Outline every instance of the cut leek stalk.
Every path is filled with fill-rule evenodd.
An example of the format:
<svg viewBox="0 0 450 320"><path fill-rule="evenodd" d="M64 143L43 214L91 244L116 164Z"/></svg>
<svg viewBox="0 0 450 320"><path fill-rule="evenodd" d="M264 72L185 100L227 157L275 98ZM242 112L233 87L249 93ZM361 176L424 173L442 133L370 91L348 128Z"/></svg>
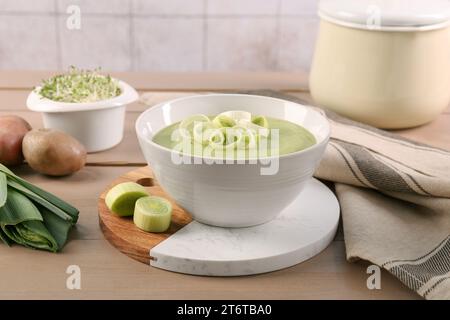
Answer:
<svg viewBox="0 0 450 320"><path fill-rule="evenodd" d="M135 204L138 199L149 195L146 189L142 186L136 183L132 182L125 182L117 185L110 189L106 196L105 200L106 204L110 211L120 216L129 216L133 215L134 211Z"/></svg>
<svg viewBox="0 0 450 320"><path fill-rule="evenodd" d="M232 127L236 125L236 121L232 118L229 116L222 114L220 114L214 118L212 122L218 127Z"/></svg>
<svg viewBox="0 0 450 320"><path fill-rule="evenodd" d="M75 225L78 219L79 213L78 209L77 209L61 199L50 193L32 184L16 175L6 167L0 164L0 171L4 173L7 177L8 186L15 188L16 190L29 196L32 200L37 202L41 202L40 204L46 207L54 213L61 217L63 219L72 221L73 225ZM59 208L61 210L56 210Z"/></svg>
<svg viewBox="0 0 450 320"><path fill-rule="evenodd" d="M15 175L11 170L0 164L0 239L9 246L15 243L26 247L54 252L60 251L67 241L69 230L77 223L79 211L69 204L50 193L45 191L21 178Z"/></svg>
<svg viewBox="0 0 450 320"><path fill-rule="evenodd" d="M251 113L246 111L236 110L232 110L234 111L227 111L219 114L217 117L226 117L230 118L236 122L241 121L246 121L250 122L251 120Z"/></svg>
<svg viewBox="0 0 450 320"><path fill-rule="evenodd" d="M242 137L241 133L232 129L232 128L223 127L218 129L211 135L209 140L209 144L213 149L218 150L226 151L235 149L238 142Z"/></svg>
<svg viewBox="0 0 450 320"><path fill-rule="evenodd" d="M163 198L155 196L148 196L137 199L134 212L134 223L138 228L147 232L155 232L153 233L165 232L169 228L171 220L172 208L171 203L167 200Z"/></svg>
<svg viewBox="0 0 450 320"><path fill-rule="evenodd" d="M189 138L191 142L203 145L217 153L227 151L253 149L257 148L261 138L267 138L270 133L268 127L268 120L263 116L253 116L250 112L238 110L233 110L220 113L211 121L206 115L198 114L188 117L179 124L179 133L181 137Z"/></svg>
<svg viewBox="0 0 450 320"><path fill-rule="evenodd" d="M267 119L263 116L257 116L253 118L251 122L253 122L252 123L265 128L268 128L268 123Z"/></svg>
<svg viewBox="0 0 450 320"><path fill-rule="evenodd" d="M198 115L194 115L187 118L182 121L181 122L179 126L184 129L191 130L192 130L195 123L198 122L209 122L210 120L208 117L202 114L196 114Z"/></svg>
<svg viewBox="0 0 450 320"><path fill-rule="evenodd" d="M214 134L217 129L216 125L211 122L199 122L193 126L193 137L196 142L203 144L203 145L208 144L210 137Z"/></svg>
<svg viewBox="0 0 450 320"><path fill-rule="evenodd" d="M236 126L232 128L235 132L239 133L240 138L236 143L237 148L240 149L251 149L256 147L256 134L254 130L244 127L240 126Z"/></svg>
<svg viewBox="0 0 450 320"><path fill-rule="evenodd" d="M179 132L182 138L190 139L194 139L193 134L194 126L200 122L206 122L206 123L210 122L210 119L206 116L202 114L196 114L198 115L194 115L187 118L182 121L181 122L179 126Z"/></svg>

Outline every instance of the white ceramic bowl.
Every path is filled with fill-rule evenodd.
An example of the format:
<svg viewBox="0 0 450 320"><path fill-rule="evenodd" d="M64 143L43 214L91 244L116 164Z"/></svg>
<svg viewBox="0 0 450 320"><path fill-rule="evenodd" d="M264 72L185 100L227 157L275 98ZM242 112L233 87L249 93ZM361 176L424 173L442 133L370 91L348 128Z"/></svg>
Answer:
<svg viewBox="0 0 450 320"><path fill-rule="evenodd" d="M134 102L138 99L138 93L129 85L119 80L119 86L123 92L119 96L106 100L90 103L69 103L53 101L41 96L33 90L29 95L27 101L27 105L30 110L41 112L43 116L44 128L50 128L57 129L67 133L79 140L85 147L88 152L96 152L105 150L111 148L120 143L123 137L125 113L127 104Z"/></svg>
<svg viewBox="0 0 450 320"><path fill-rule="evenodd" d="M260 96L236 94L212 94L186 97L158 104L141 114L136 123L136 130L141 148L159 183L163 188L178 204L189 212L195 220L206 224L223 227L245 227L265 223L274 218L298 196L305 184L312 176L324 152L329 138L330 128L326 117L313 108L280 99ZM278 173L271 175L261 175L261 169L268 166L259 162L255 164L238 164L235 162L227 164L206 164L202 158L191 156L192 161L203 162L199 164L177 164L172 161L172 151L153 142L151 137L161 129L173 123L180 121L193 114L215 115L228 110L244 110L255 114L287 120L303 126L313 133L317 140L317 144L302 151L280 156ZM266 160L276 161L276 158L266 158Z"/></svg>

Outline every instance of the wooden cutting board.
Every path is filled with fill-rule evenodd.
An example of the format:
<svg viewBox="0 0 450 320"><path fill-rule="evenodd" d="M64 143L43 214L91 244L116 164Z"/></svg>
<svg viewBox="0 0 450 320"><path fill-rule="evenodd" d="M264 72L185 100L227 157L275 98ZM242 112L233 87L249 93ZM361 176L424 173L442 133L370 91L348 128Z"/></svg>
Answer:
<svg viewBox="0 0 450 320"><path fill-rule="evenodd" d="M191 216L178 206L161 188L154 177L152 170L148 167L143 167L130 172L116 179L101 195L98 201L99 223L106 239L115 247L123 253L130 257L143 263L150 264L150 249L166 239L192 221ZM105 203L105 198L108 191L114 186L120 183L129 181L136 182L146 187L150 194L167 198L173 204L172 222L170 228L164 233L148 233L139 229L134 225L132 217L120 217L110 212Z"/></svg>
<svg viewBox="0 0 450 320"><path fill-rule="evenodd" d="M190 216L169 198L157 183L150 169L146 167L130 172L115 180L101 196L98 203L100 226L106 238L113 246L130 257L157 268L188 274L208 276L232 276L249 275L273 271L288 267L308 259L322 251L333 240L339 221L339 204L334 194L322 183L312 178L294 201L273 220L265 224L247 228L222 228L205 225L191 220ZM170 229L165 233L147 233L136 228L131 217L125 218L114 215L108 210L104 201L106 194L110 188L119 183L128 181L136 182L148 188L149 193L165 197L171 201L174 207Z"/></svg>

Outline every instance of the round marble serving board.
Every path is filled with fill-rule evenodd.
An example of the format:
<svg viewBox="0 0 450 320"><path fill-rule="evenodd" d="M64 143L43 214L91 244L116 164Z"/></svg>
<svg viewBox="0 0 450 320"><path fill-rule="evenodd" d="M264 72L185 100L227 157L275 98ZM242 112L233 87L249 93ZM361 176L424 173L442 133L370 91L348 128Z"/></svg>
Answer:
<svg viewBox="0 0 450 320"><path fill-rule="evenodd" d="M333 240L339 221L339 204L334 194L323 184L314 178L310 180L301 194L275 219L265 224L247 228L222 228L205 225L195 221L166 194L158 184L149 166L129 172L115 180L98 200L99 222L106 239L116 248L132 258L155 267L171 271L196 275L219 276L229 276L248 275L274 271L294 265L306 260L321 252ZM135 227L132 218L122 218L111 213L104 202L105 196L109 189L115 185L127 181L134 181L147 187L150 193L168 198L174 206L171 226L166 233L146 233Z"/></svg>

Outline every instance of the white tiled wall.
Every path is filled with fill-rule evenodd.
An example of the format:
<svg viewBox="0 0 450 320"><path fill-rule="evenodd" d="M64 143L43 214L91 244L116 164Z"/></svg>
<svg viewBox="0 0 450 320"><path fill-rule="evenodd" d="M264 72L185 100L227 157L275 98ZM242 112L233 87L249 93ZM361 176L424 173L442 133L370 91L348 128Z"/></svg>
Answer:
<svg viewBox="0 0 450 320"><path fill-rule="evenodd" d="M195 71L276 70L309 70L318 24L316 14L317 0L0 0L0 69L59 69L74 65L84 68L101 67L105 70L118 71ZM81 30L69 30L66 26L66 21L69 16L66 12L69 5L78 5L81 10Z"/></svg>

